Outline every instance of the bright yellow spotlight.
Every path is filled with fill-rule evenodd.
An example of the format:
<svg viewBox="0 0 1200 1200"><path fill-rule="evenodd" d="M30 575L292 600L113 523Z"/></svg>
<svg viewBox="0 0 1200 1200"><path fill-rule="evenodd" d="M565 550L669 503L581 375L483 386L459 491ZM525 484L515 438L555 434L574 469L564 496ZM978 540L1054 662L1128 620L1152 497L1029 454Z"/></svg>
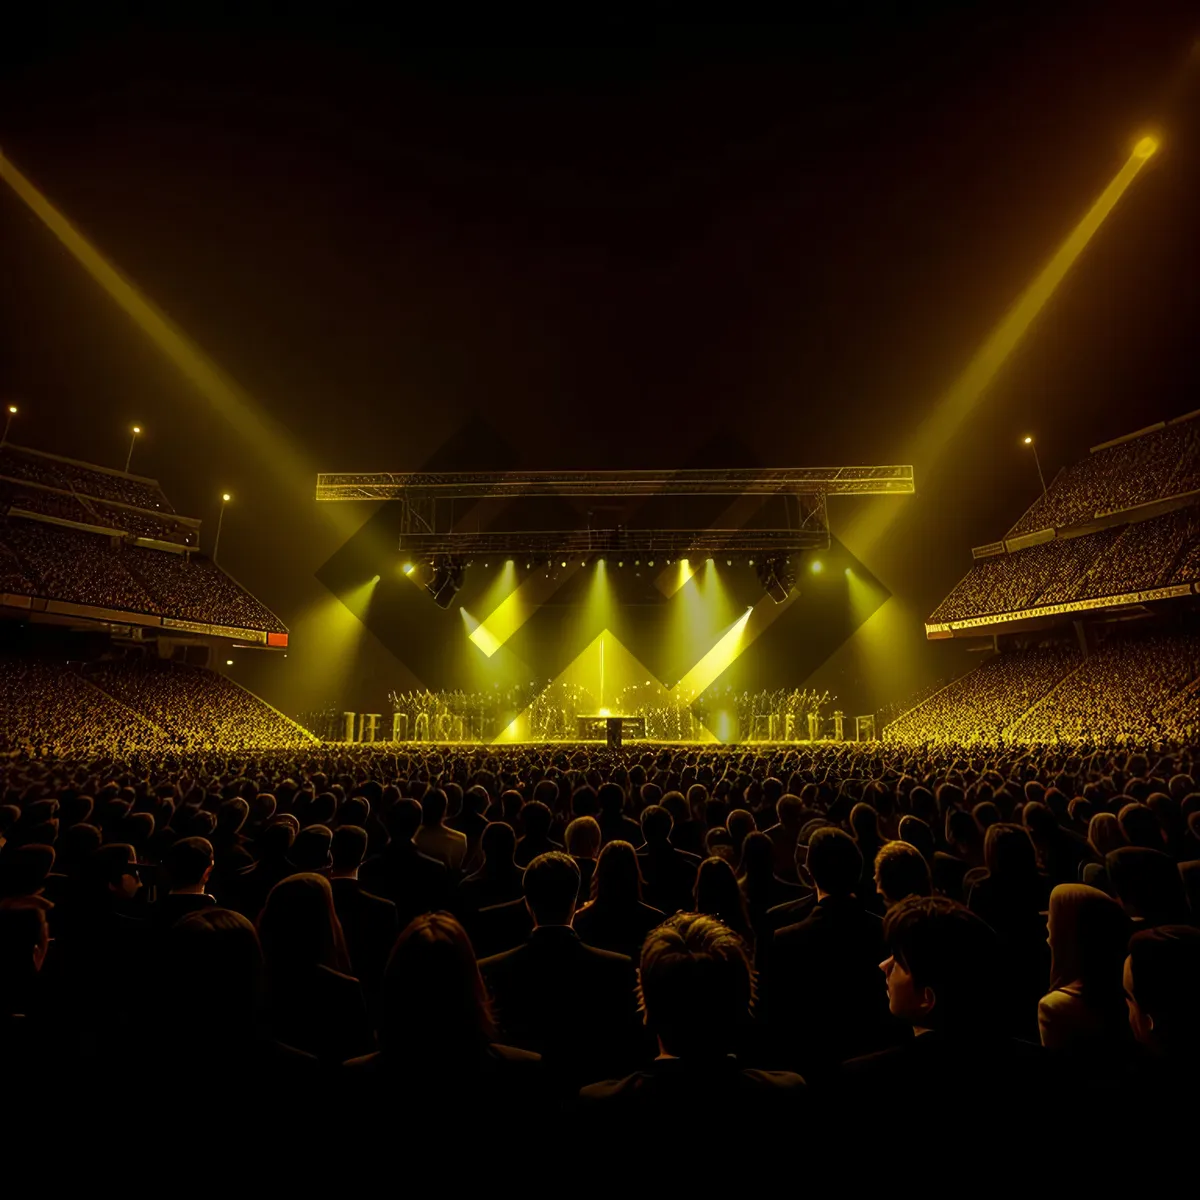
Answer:
<svg viewBox="0 0 1200 1200"><path fill-rule="evenodd" d="M16 405L9 404L7 411L11 414L15 415L17 413L18 409Z"/></svg>
<svg viewBox="0 0 1200 1200"><path fill-rule="evenodd" d="M1033 440L1031 436L1026 436L1024 439L1024 444L1028 445L1032 444Z"/></svg>
<svg viewBox="0 0 1200 1200"><path fill-rule="evenodd" d="M141 434L141 427L135 424L132 428L132 432L135 434Z"/></svg>
<svg viewBox="0 0 1200 1200"><path fill-rule="evenodd" d="M414 565L411 563L405 563L402 568L405 575L411 575L414 569Z"/></svg>
<svg viewBox="0 0 1200 1200"><path fill-rule="evenodd" d="M852 568L846 567L844 573L847 578L850 578L852 574Z"/></svg>
<svg viewBox="0 0 1200 1200"><path fill-rule="evenodd" d="M1141 159L1147 159L1155 153L1159 145L1158 139L1151 135L1146 135L1139 140L1134 147L1133 152L1134 156Z"/></svg>
<svg viewBox="0 0 1200 1200"><path fill-rule="evenodd" d="M371 582L373 584L377 584L381 579L381 575L377 574L372 577Z"/></svg>
<svg viewBox="0 0 1200 1200"><path fill-rule="evenodd" d="M226 666L230 666L234 665L234 660L230 659L226 659Z"/></svg>
<svg viewBox="0 0 1200 1200"><path fill-rule="evenodd" d="M814 560L811 564L811 570L814 574L819 573L823 570L823 563L819 560Z"/></svg>
<svg viewBox="0 0 1200 1200"><path fill-rule="evenodd" d="M223 493L222 498L223 502L229 502L231 499L231 494L227 493Z"/></svg>
<svg viewBox="0 0 1200 1200"><path fill-rule="evenodd" d="M602 717L606 717L610 716L610 710L607 708L599 708L599 715Z"/></svg>

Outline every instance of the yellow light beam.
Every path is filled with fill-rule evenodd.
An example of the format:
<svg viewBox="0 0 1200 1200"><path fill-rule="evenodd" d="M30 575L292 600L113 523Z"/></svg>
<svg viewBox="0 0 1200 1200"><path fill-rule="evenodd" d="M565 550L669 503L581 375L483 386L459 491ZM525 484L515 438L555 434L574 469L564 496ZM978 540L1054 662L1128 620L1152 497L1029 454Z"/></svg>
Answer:
<svg viewBox="0 0 1200 1200"><path fill-rule="evenodd" d="M762 508L768 498L763 495L745 495L736 497L709 526L710 529L741 529ZM665 566L655 579L655 586L668 598L674 595L687 581L691 573L685 574Z"/></svg>
<svg viewBox="0 0 1200 1200"><path fill-rule="evenodd" d="M1147 136L1138 142L1131 155L1036 278L1020 296L947 391L942 396L917 431L911 448L902 458L927 474L951 440L1080 254L1158 147L1157 139ZM843 539L860 560L870 556L900 512L900 506L875 504L863 508Z"/></svg>
<svg viewBox="0 0 1200 1200"><path fill-rule="evenodd" d="M481 651L490 658L530 619L540 605L546 602L582 565L582 560L568 560L568 565L548 579L543 571L534 571L492 610L470 634L470 638Z"/></svg>
<svg viewBox="0 0 1200 1200"><path fill-rule="evenodd" d="M137 325L242 438L258 448L264 459L290 489L307 488L312 471L284 431L262 411L258 403L223 371L98 250L79 231L14 164L0 152L0 176L123 311ZM325 505L327 509L341 506Z"/></svg>

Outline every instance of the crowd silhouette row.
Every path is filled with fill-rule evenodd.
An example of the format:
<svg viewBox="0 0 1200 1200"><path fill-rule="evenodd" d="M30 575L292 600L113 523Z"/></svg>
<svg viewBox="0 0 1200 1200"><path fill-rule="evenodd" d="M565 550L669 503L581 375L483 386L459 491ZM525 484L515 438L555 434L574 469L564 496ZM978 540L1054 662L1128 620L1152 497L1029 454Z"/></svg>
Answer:
<svg viewBox="0 0 1200 1200"><path fill-rule="evenodd" d="M1200 1054L1200 804L1194 747L993 750L843 746L755 751L635 747L622 752L557 746L403 753L363 747L248 755L213 752L8 759L0 769L0 971L7 1101L31 1105L137 1078L153 1094L187 1093L188 1110L219 1115L251 1106L256 1140L312 1122L351 1130L366 1152L397 1137L411 1155L443 1138L466 1151L497 1140L511 1155L527 1141L629 1149L643 1135L699 1153L698 1129L763 1136L820 1132L855 1145L858 1106L886 1105L887 1122L870 1127L873 1151L902 1153L930 1120L954 1152L973 1129L997 1132L1059 1096L1052 1120L1065 1138L1096 1127L1074 1097L1135 1095L1143 1122L1183 1115Z"/></svg>

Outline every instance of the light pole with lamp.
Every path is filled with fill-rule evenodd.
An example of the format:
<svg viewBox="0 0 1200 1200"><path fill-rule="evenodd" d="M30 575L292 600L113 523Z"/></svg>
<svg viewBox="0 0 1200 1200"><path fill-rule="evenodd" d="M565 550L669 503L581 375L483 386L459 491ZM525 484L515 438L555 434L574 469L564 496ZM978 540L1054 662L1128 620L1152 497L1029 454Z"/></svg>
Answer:
<svg viewBox="0 0 1200 1200"><path fill-rule="evenodd" d="M6 444L8 437L9 430L13 418L19 410L15 404L9 404L6 408L6 417L3 436L0 440L0 445Z"/></svg>
<svg viewBox="0 0 1200 1200"><path fill-rule="evenodd" d="M1044 498L1047 496L1047 489L1038 454L1036 445L1032 436L1027 435L1024 439L1024 444L1030 446L1032 449Z"/></svg>
<svg viewBox="0 0 1200 1200"><path fill-rule="evenodd" d="M129 449L125 466L124 473L128 474L129 472L132 455L137 438L141 434L141 429L139 425L133 425L132 430L131 439Z"/></svg>
<svg viewBox="0 0 1200 1200"><path fill-rule="evenodd" d="M231 500L231 495L227 492L222 494L222 503L219 513L218 522L212 558L216 565L224 513L227 503Z"/></svg>

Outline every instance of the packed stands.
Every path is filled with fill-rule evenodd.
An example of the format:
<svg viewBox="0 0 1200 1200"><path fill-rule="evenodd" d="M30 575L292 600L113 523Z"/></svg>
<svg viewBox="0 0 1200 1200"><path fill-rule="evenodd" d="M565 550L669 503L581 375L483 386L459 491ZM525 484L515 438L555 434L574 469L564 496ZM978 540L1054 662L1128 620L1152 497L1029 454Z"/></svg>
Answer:
<svg viewBox="0 0 1200 1200"><path fill-rule="evenodd" d="M1006 652L989 660L896 719L884 729L884 738L892 743L960 745L995 744L1003 739L1006 730L1082 662L1079 651L1067 645Z"/></svg>
<svg viewBox="0 0 1200 1200"><path fill-rule="evenodd" d="M1010 537L1050 527L1060 528L1086 522L1101 513L1117 511L1200 488L1200 414L1193 414L1167 426L1096 451L1061 472L1043 497L1039 498L1008 532Z"/></svg>
<svg viewBox="0 0 1200 1200"><path fill-rule="evenodd" d="M317 739L226 677L204 669L178 663L137 658L119 662L103 662L90 666L84 675L88 682L130 707L162 730L168 743L198 748L240 750L267 747L303 747L313 745Z"/></svg>
<svg viewBox="0 0 1200 1200"><path fill-rule="evenodd" d="M1006 736L1017 742L1050 742L1112 744L1127 741L1139 743L1188 735L1183 720L1195 727L1196 713L1187 714L1186 707L1173 703L1200 674L1200 639L1192 636L1154 635L1109 641L1092 654L1036 707L1006 729Z"/></svg>
<svg viewBox="0 0 1200 1200"><path fill-rule="evenodd" d="M142 508L170 513L175 512L156 481L141 478L5 443L0 448L0 475L10 479L25 480L52 488L105 500L116 501Z"/></svg>
<svg viewBox="0 0 1200 1200"><path fill-rule="evenodd" d="M162 733L140 714L83 680L76 666L25 656L0 657L0 754L18 750L44 756L91 755L102 749L107 754L120 755L147 748L162 748Z"/></svg>

